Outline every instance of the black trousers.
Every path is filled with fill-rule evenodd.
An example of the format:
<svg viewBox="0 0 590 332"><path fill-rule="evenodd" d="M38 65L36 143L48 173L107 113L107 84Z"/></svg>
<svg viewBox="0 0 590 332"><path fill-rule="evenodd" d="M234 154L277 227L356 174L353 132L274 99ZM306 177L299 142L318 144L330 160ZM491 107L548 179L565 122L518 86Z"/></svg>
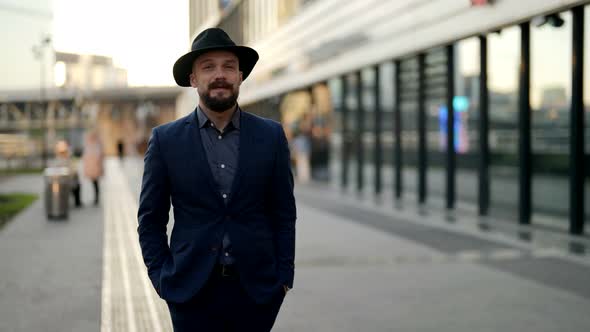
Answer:
<svg viewBox="0 0 590 332"><path fill-rule="evenodd" d="M81 204L80 189L80 184L77 183L72 187L71 192L74 199L75 205L75 207L81 207L82 203Z"/></svg>
<svg viewBox="0 0 590 332"><path fill-rule="evenodd" d="M98 179L93 179L92 181L94 189L94 203L96 206L99 202L100 192Z"/></svg>
<svg viewBox="0 0 590 332"><path fill-rule="evenodd" d="M266 304L258 304L254 302L241 286L237 277L224 277L214 272L205 286L193 299L186 303L167 303L170 311L174 332L266 332L271 331L284 298L284 293L281 288L271 302Z"/></svg>

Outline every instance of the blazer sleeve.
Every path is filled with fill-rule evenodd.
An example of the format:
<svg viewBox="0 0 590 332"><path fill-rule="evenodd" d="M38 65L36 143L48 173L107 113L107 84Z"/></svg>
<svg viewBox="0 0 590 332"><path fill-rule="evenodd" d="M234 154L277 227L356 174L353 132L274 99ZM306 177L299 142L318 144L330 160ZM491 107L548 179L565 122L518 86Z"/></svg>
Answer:
<svg viewBox="0 0 590 332"><path fill-rule="evenodd" d="M285 134L281 125L276 124L277 139L278 145L272 177L271 185L272 189L271 196L271 216L275 224L275 245L278 262L279 277L282 284L292 288L294 276L295 239L296 206L293 192L294 186L293 177L290 164L290 152Z"/></svg>
<svg viewBox="0 0 590 332"><path fill-rule="evenodd" d="M138 229L139 241L145 265L147 266L149 276L156 291L160 293L159 285L160 273L163 265L170 255L170 250L168 244L166 230L169 217L170 201L170 185L166 167L163 158L158 137L158 130L154 129L149 141L147 150L144 159L144 168L138 213Z"/></svg>

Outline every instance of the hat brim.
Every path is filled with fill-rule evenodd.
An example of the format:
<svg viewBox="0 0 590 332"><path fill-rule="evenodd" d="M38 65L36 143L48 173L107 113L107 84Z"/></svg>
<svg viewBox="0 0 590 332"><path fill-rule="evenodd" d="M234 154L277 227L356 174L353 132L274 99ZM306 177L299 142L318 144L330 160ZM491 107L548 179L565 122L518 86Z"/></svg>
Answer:
<svg viewBox="0 0 590 332"><path fill-rule="evenodd" d="M221 50L232 52L238 57L240 71L243 73L242 79L245 80L251 72L259 58L258 54L254 49L244 46L227 46L223 47L210 47L192 51L180 57L175 63L173 67L173 75L176 82L179 86L186 87L190 87L190 76L195 59L206 52Z"/></svg>

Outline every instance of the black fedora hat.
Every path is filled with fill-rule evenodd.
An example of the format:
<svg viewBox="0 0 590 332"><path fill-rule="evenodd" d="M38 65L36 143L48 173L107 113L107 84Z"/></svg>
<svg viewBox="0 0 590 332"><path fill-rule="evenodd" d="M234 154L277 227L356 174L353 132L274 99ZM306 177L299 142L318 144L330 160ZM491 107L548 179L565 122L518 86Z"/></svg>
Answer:
<svg viewBox="0 0 590 332"><path fill-rule="evenodd" d="M247 78L255 65L259 57L258 53L254 49L244 46L238 46L232 41L225 31L219 28L210 28L201 32L194 40L190 52L180 57L175 63L173 67L173 73L176 83L180 86L187 87L191 86L189 77L192 72L194 60L199 56L207 52L217 50L225 50L233 53L238 57L240 70L243 74L243 81Z"/></svg>

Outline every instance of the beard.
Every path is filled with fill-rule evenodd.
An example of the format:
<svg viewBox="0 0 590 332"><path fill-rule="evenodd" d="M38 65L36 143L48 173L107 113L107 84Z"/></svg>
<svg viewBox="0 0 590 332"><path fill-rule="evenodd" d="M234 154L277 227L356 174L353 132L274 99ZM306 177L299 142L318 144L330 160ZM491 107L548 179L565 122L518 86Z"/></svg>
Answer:
<svg viewBox="0 0 590 332"><path fill-rule="evenodd" d="M202 93L199 90L199 95L203 102L210 110L218 113L222 113L230 109L236 105L239 94L239 91L234 89L232 85L226 82L214 82L209 85L207 90ZM210 91L216 88L225 88L230 90L230 95L226 97L219 97L210 95Z"/></svg>

